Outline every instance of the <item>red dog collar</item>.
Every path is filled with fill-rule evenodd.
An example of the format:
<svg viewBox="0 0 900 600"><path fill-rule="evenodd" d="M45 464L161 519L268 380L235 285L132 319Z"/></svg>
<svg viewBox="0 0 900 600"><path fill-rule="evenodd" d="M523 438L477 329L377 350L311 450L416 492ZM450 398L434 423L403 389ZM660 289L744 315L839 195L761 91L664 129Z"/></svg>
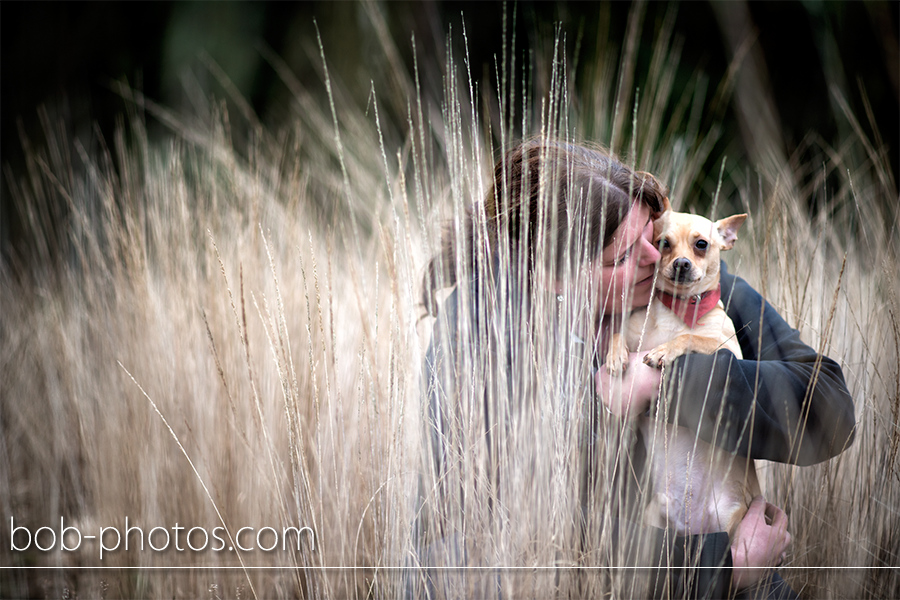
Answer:
<svg viewBox="0 0 900 600"><path fill-rule="evenodd" d="M691 328L695 327L698 321L715 307L721 298L721 284L715 290L711 290L700 295L683 298L675 296L667 292L660 292L659 299L666 307L670 309L684 321L687 326Z"/></svg>

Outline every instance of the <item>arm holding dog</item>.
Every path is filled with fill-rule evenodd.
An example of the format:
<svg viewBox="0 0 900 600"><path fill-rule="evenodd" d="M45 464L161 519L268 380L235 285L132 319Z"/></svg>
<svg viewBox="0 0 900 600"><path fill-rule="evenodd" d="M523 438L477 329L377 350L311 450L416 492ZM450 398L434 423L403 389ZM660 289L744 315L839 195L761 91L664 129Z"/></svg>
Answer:
<svg viewBox="0 0 900 600"><path fill-rule="evenodd" d="M728 314L734 323L744 360L737 360L729 351L719 351L712 355L692 354L678 358L673 365L668 397L672 409L679 398L706 398L706 402L684 402L669 411L677 420L677 424L698 432L700 438L730 451L754 458L809 466L829 459L840 453L852 443L855 420L852 400L839 365L831 359L821 355L800 340L799 334L744 280L728 273L722 264L722 297ZM752 427L745 433L745 422Z"/></svg>

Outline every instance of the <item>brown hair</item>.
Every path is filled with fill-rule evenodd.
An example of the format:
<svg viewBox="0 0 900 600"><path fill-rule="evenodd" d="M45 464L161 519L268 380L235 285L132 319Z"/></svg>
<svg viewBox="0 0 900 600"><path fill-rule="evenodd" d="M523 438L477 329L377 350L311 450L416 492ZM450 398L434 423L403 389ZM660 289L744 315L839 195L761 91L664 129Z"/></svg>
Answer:
<svg viewBox="0 0 900 600"><path fill-rule="evenodd" d="M655 216L662 210L662 203L667 194L666 188L651 174L632 170L609 152L597 147L546 139L523 141L494 166L493 183L483 202L466 211L461 230L462 246L458 241L452 226L444 232L440 251L427 265L423 281L423 301L428 312L433 315L438 314L434 296L438 290L455 285L462 273L478 280L495 267L495 258L506 255L511 269L521 266L527 268L528 282L539 263L549 268L552 276L559 277L565 272L567 258L571 267L595 259L608 244L635 201L644 202ZM462 259L455 269L458 255Z"/></svg>

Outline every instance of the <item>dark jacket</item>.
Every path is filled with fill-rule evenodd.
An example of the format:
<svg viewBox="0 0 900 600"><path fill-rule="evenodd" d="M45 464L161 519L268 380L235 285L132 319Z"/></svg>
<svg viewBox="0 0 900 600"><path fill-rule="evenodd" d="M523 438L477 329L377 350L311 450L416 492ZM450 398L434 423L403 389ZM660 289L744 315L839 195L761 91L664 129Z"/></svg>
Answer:
<svg viewBox="0 0 900 600"><path fill-rule="evenodd" d="M744 280L729 273L722 262L722 298L728 315L733 321L744 360L737 360L730 352L723 350L711 355L688 355L676 360L675 383L669 388L683 390L677 394L692 401L680 403L670 413L678 416L676 423L698 433L701 439L743 456L804 466L819 463L838 455L852 443L855 423L854 406L839 365L802 342L798 333ZM674 391L669 401L676 401ZM745 427L749 422L749 432L745 434ZM693 401L702 398L705 402Z"/></svg>
<svg viewBox="0 0 900 600"><path fill-rule="evenodd" d="M838 364L801 342L799 336L758 293L743 280L728 273L723 262L721 280L723 301L735 327L744 358L739 360L725 349L712 355L694 354L678 358L665 381L663 396L671 421L699 434L700 438L725 450L754 458L800 465L810 465L830 459L846 449L852 441L855 421L853 403ZM656 577L651 577L651 595L681 597L732 597L730 544L727 533L683 537L625 520L616 520L615 539L640 538L655 550ZM425 365L428 437L436 478L440 480L448 462L447 423L452 417L452 399L444 388L448 379L447 369L459 369L460 362L442 354L464 345L458 330L460 319L475 318L474 329L491 328L483 322L489 310L475 302L467 307L459 307L455 291L445 303L435 326ZM631 458L638 468L627 467L624 472L640 472L642 449L638 436ZM489 437L492 425L486 416L485 435ZM455 372L448 377L466 377L470 374Z"/></svg>

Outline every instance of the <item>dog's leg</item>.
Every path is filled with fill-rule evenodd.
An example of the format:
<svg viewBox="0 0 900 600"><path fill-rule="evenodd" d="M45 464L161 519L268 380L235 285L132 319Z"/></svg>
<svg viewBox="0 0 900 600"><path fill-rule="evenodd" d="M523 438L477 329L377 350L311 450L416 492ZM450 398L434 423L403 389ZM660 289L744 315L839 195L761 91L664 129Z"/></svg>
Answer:
<svg viewBox="0 0 900 600"><path fill-rule="evenodd" d="M739 509L733 512L726 526L726 530L729 535L729 539L734 540L736 535L738 526L745 516L749 506L743 506Z"/></svg>
<svg viewBox="0 0 900 600"><path fill-rule="evenodd" d="M674 527L682 534L684 528L683 511L679 511L677 506L669 502L669 497L661 492L657 492L650 495L650 499L644 511L644 523L651 526L663 529Z"/></svg>
<svg viewBox="0 0 900 600"><path fill-rule="evenodd" d="M721 340L688 334L682 334L668 342L653 349L644 357L644 363L655 368L661 368L669 364L680 356L691 352L705 354L712 354L722 346Z"/></svg>
<svg viewBox="0 0 900 600"><path fill-rule="evenodd" d="M744 478L740 483L740 490L742 494L742 504L739 509L733 512L728 520L726 529L733 540L739 524L743 519L753 499L761 493L761 490L755 466L752 460L750 460ZM738 460L748 460L739 457ZM735 469L739 466L735 464Z"/></svg>
<svg viewBox="0 0 900 600"><path fill-rule="evenodd" d="M625 335L621 333L612 334L605 363L605 367L610 374L616 375L624 373L628 362L629 355Z"/></svg>

